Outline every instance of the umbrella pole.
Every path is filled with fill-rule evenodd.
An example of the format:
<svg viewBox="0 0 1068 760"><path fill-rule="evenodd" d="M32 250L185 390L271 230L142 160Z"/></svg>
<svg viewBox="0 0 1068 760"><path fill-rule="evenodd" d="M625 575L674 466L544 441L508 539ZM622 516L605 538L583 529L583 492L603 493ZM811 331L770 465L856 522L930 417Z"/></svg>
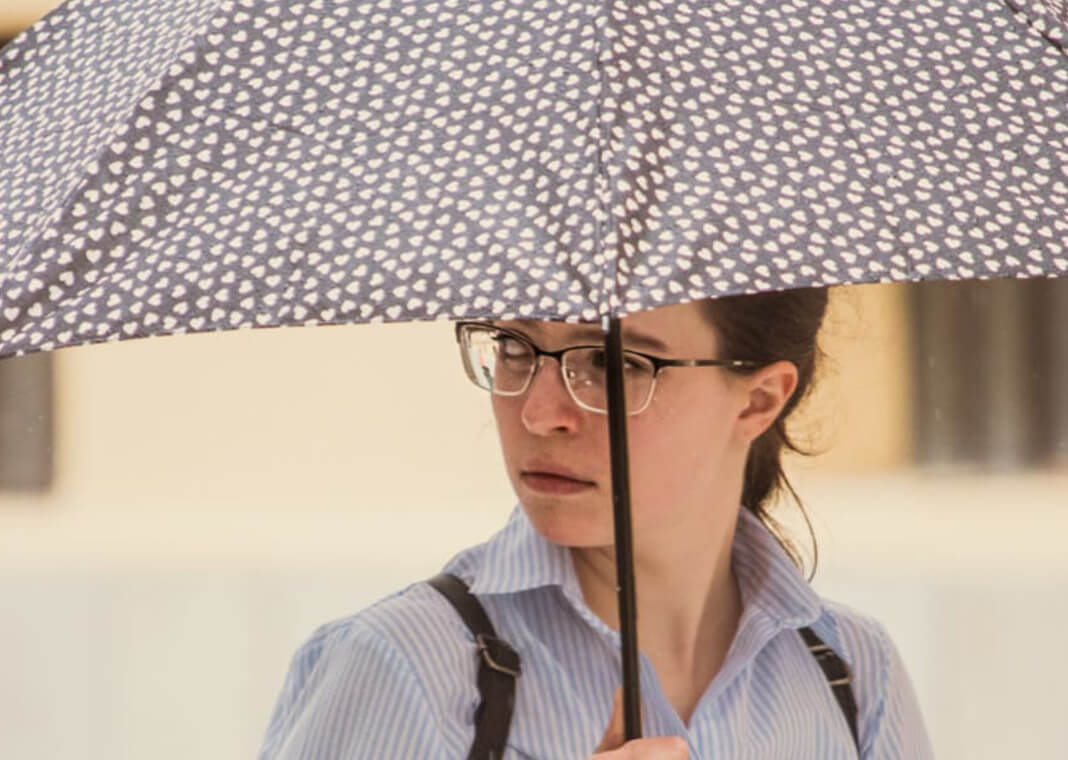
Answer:
<svg viewBox="0 0 1068 760"><path fill-rule="evenodd" d="M633 560L628 457L623 381L622 345L620 319L605 317L603 323L605 335L607 385L607 408L609 424L617 579L618 607L620 620L623 687L624 738L626 742L641 736L640 683L637 637L636 593Z"/></svg>

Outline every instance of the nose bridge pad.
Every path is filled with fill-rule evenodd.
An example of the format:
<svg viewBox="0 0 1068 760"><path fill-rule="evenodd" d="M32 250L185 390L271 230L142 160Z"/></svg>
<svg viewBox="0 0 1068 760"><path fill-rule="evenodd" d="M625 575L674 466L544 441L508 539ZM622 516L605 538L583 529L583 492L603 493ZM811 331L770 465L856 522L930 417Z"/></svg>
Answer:
<svg viewBox="0 0 1068 760"><path fill-rule="evenodd" d="M558 367L551 370L550 374L555 374L558 378L565 386L565 391L567 390L565 381L562 375L563 370L561 362L555 360L551 361L553 358L543 354L537 357L534 373L527 388L528 395L533 387L538 381L539 377L546 373L544 365L548 363L557 363Z"/></svg>

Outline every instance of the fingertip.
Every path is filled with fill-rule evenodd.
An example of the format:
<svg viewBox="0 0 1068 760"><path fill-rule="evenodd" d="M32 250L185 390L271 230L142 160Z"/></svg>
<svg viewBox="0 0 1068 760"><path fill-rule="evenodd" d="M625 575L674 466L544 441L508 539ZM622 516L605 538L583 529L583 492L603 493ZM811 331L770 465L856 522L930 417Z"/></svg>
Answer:
<svg viewBox="0 0 1068 760"><path fill-rule="evenodd" d="M686 760L688 757L688 745L686 741L680 737L672 737L674 741L671 751L678 760Z"/></svg>

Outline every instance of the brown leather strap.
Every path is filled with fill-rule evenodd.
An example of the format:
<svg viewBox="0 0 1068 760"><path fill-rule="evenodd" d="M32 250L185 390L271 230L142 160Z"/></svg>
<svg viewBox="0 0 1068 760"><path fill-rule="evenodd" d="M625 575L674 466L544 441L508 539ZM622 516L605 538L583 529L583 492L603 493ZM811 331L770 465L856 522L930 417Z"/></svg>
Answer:
<svg viewBox="0 0 1068 760"><path fill-rule="evenodd" d="M444 573L429 580L429 584L440 592L450 601L474 636L479 658L479 668L477 680L481 701L475 715L475 737L467 760L500 760L503 755L514 709L516 680L521 674L519 654L506 642L498 638L495 631L479 600L471 594L463 580L452 574Z"/></svg>
<svg viewBox="0 0 1068 760"><path fill-rule="evenodd" d="M857 707L851 685L852 673L848 665L807 626L798 630L819 665L840 706L859 753L860 748L857 724Z"/></svg>

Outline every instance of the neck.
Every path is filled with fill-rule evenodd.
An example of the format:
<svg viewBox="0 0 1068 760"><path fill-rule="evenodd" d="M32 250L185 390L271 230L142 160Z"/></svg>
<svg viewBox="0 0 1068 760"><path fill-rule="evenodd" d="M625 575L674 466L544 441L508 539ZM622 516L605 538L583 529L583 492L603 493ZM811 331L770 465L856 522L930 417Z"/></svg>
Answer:
<svg viewBox="0 0 1068 760"><path fill-rule="evenodd" d="M741 614L741 597L729 563L738 509L710 510L705 508L700 526L680 525L677 530L635 531L635 565L639 646L652 661L662 682L673 681L675 690L699 695L721 666L731 643ZM619 630L614 546L591 548L572 548L575 569L587 606L614 630Z"/></svg>

